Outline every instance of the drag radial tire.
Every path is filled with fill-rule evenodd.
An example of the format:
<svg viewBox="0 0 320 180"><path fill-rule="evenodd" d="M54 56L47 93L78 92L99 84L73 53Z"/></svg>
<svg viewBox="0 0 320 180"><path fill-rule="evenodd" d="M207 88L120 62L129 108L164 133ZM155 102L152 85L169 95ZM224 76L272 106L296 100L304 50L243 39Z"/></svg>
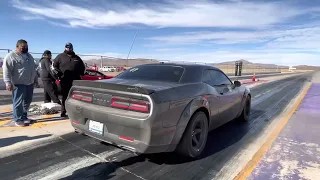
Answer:
<svg viewBox="0 0 320 180"><path fill-rule="evenodd" d="M177 152L182 155L192 158L196 158L197 157L201 154L204 149L206 145L208 133L208 121L207 117L204 112L200 111L194 114L191 118L188 124L181 140L177 148Z"/></svg>
<svg viewBox="0 0 320 180"><path fill-rule="evenodd" d="M238 118L238 120L243 122L247 122L249 121L249 117L251 109L251 97L249 96L247 96L246 99L241 115Z"/></svg>

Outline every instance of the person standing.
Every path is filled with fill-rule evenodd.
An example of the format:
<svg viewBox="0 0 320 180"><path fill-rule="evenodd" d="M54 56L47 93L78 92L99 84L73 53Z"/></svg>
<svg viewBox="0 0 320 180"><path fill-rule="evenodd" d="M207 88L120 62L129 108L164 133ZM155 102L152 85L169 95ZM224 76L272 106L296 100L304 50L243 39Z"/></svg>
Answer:
<svg viewBox="0 0 320 180"><path fill-rule="evenodd" d="M52 56L51 51L47 50L45 50L39 64L40 70L40 76L43 83L44 91L44 103L48 103L52 101L54 103L61 104L60 99L59 101L57 89L55 82L57 78L56 77L56 76L51 69L52 62L51 60Z"/></svg>
<svg viewBox="0 0 320 180"><path fill-rule="evenodd" d="M70 43L66 43L65 47L65 51L57 56L54 60L53 63L53 67L57 70L62 73L60 80L62 98L61 113L61 117L66 117L67 115L66 116L65 102L68 96L68 94L72 86L73 81L76 80L81 80L81 76L83 76L85 71L85 65L81 58L75 54L74 50L73 49L73 45Z"/></svg>
<svg viewBox="0 0 320 180"><path fill-rule="evenodd" d="M13 110L13 122L15 126L25 126L32 123L29 118L28 120L27 113L33 97L34 82L36 75L36 65L34 59L30 53L28 53L28 44L26 40L21 39L17 41L16 50L11 52L5 56L4 60L3 69L3 79L6 85L6 89L12 92Z"/></svg>

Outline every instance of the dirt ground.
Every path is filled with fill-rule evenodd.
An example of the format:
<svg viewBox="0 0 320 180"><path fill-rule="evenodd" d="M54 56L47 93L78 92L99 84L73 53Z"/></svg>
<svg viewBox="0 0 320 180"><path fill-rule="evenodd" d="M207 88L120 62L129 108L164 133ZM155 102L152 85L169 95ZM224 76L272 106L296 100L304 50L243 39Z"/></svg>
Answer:
<svg viewBox="0 0 320 180"><path fill-rule="evenodd" d="M121 72L102 72L103 74L111 76L115 76L119 74ZM226 70L227 69L220 69L226 73L232 73L230 69ZM1 67L0 70L0 79L2 79L3 71ZM300 71L298 72L304 72L308 70L296 70L296 72ZM283 71L285 72L281 72L284 73L288 73L288 71ZM256 71L255 73L261 73L257 71Z"/></svg>
<svg viewBox="0 0 320 180"><path fill-rule="evenodd" d="M119 74L121 72L101 72L104 74L110 76L115 76Z"/></svg>

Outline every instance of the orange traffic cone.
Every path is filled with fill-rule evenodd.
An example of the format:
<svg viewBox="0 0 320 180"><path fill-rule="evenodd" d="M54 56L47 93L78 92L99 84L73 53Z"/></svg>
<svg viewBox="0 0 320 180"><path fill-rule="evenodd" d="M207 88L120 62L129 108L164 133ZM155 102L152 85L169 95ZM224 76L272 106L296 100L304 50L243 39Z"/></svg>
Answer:
<svg viewBox="0 0 320 180"><path fill-rule="evenodd" d="M255 82L256 80L255 72L252 77L252 81Z"/></svg>

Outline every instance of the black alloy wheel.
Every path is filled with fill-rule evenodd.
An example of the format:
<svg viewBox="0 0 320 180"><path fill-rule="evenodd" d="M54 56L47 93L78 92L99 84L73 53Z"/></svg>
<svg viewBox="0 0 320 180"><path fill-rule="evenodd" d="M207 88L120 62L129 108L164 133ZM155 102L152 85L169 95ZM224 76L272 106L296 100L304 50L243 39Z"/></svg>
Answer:
<svg viewBox="0 0 320 180"><path fill-rule="evenodd" d="M247 96L246 101L244 105L243 110L241 114L238 119L241 121L246 122L250 121L249 120L249 117L251 109L251 97L249 96Z"/></svg>
<svg viewBox="0 0 320 180"><path fill-rule="evenodd" d="M181 154L188 157L195 158L201 155L206 145L208 133L208 122L207 117L204 112L199 111L193 115L186 129L178 147L177 151Z"/></svg>

